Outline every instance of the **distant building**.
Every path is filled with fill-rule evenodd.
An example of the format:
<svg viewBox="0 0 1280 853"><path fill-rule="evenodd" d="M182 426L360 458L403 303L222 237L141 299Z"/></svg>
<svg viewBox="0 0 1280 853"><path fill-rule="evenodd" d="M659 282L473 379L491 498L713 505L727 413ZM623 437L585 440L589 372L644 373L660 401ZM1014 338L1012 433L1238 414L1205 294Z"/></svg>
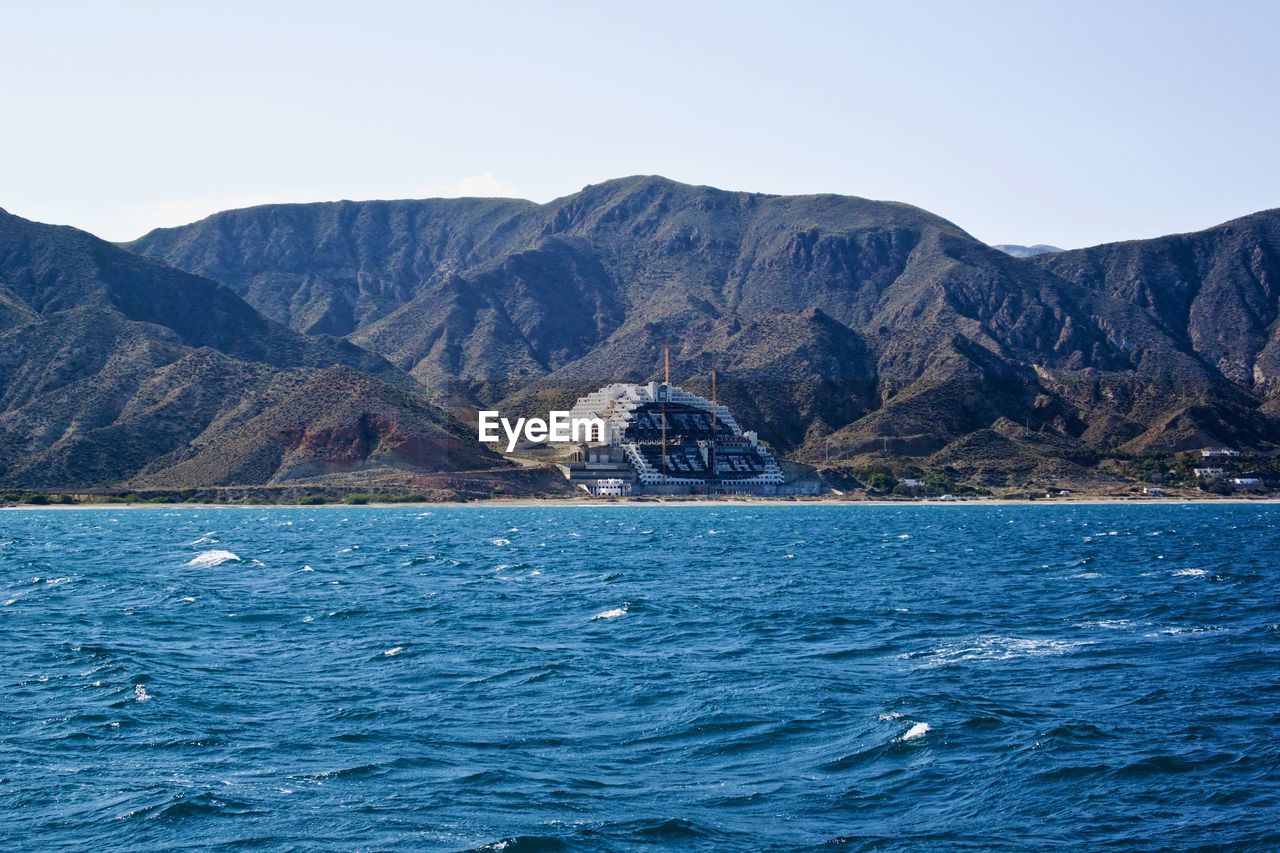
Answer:
<svg viewBox="0 0 1280 853"><path fill-rule="evenodd" d="M1240 456L1240 451L1232 449L1222 448L1207 448L1200 451L1202 458L1213 458L1236 457Z"/></svg>
<svg viewBox="0 0 1280 853"><path fill-rule="evenodd" d="M1222 478L1225 474L1225 469L1220 467L1197 467L1193 469L1195 478Z"/></svg>
<svg viewBox="0 0 1280 853"><path fill-rule="evenodd" d="M601 481L620 479L635 493L664 494L786 494L785 477L769 446L753 432L742 430L727 407L667 383L651 382L645 384L613 383L579 399L571 411L570 418L600 418L607 425L602 443L581 446L569 463L559 465L566 478L598 495Z"/></svg>
<svg viewBox="0 0 1280 853"><path fill-rule="evenodd" d="M632 485L630 481L619 478L603 478L595 481L594 487L590 487L591 492L597 496L606 497L624 497L632 494Z"/></svg>
<svg viewBox="0 0 1280 853"><path fill-rule="evenodd" d="M1166 493L1163 488L1155 486L1143 487L1143 494L1153 496L1162 496Z"/></svg>
<svg viewBox="0 0 1280 853"><path fill-rule="evenodd" d="M900 482L901 485L911 488L923 487L924 483L922 479L912 478L903 478Z"/></svg>
<svg viewBox="0 0 1280 853"><path fill-rule="evenodd" d="M1263 487L1260 478L1254 477L1234 477L1229 480L1230 484L1239 488L1253 489Z"/></svg>

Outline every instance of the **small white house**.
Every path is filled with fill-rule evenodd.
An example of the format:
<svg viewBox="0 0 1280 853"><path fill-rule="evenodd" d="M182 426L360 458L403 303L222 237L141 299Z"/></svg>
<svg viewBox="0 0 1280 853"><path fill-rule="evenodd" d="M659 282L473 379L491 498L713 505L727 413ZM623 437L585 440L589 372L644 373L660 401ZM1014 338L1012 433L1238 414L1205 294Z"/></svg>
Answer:
<svg viewBox="0 0 1280 853"><path fill-rule="evenodd" d="M1232 449L1222 448L1207 448L1200 451L1202 458L1240 457L1240 451Z"/></svg>
<svg viewBox="0 0 1280 853"><path fill-rule="evenodd" d="M620 478L605 478L596 480L591 492L597 496L606 497L619 497L630 496L632 490L631 483Z"/></svg>
<svg viewBox="0 0 1280 853"><path fill-rule="evenodd" d="M1230 479L1230 483L1234 486L1242 488L1260 488L1262 484L1260 479L1255 477L1236 477Z"/></svg>
<svg viewBox="0 0 1280 853"><path fill-rule="evenodd" d="M1163 488L1155 486L1143 487L1143 494L1151 496L1162 496L1166 493Z"/></svg>
<svg viewBox="0 0 1280 853"><path fill-rule="evenodd" d="M903 478L900 482L900 484L910 488L914 488L923 486L923 480L915 478Z"/></svg>
<svg viewBox="0 0 1280 853"><path fill-rule="evenodd" d="M1225 469L1220 467L1197 467L1193 469L1195 477L1200 478L1219 478L1223 477L1225 473Z"/></svg>

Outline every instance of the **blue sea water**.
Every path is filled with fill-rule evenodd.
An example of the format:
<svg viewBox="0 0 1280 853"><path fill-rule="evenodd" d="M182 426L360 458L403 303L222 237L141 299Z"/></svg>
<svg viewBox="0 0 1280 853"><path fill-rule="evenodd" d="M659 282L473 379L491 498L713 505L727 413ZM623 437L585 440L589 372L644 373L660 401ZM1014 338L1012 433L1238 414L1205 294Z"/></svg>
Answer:
<svg viewBox="0 0 1280 853"><path fill-rule="evenodd" d="M1211 504L1144 506L820 506L113 509L0 513L0 652L0 805L6 849L145 849L219 846L306 849L546 850L675 849L1277 849L1280 836L1280 506Z"/></svg>

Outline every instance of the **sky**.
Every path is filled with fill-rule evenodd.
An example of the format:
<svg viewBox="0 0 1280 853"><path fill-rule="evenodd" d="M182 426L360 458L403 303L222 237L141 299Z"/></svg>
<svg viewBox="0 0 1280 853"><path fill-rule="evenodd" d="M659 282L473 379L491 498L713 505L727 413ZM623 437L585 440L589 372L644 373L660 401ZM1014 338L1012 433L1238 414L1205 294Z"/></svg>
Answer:
<svg viewBox="0 0 1280 853"><path fill-rule="evenodd" d="M1280 204L1280 54L1274 47L1280 4L1265 2L679 2L376 2L35 3L0 1L0 207L29 219L78 226L110 240L125 240L226 209L270 202L504 194L544 202L616 176L657 174L688 183L780 194L830 192L911 203L946 217L987 243L1048 243L1067 248L1197 229Z"/></svg>

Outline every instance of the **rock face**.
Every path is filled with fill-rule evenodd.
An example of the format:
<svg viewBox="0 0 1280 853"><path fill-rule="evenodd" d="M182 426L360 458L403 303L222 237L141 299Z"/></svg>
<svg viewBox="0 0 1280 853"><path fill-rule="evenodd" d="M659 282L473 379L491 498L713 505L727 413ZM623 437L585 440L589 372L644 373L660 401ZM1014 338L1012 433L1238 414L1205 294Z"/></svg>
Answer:
<svg viewBox="0 0 1280 853"><path fill-rule="evenodd" d="M0 483L28 486L63 487L119 484L141 475L174 486L203 486L218 482L259 483L287 477L303 466L391 464L425 472L491 466L496 458L475 446L467 430L423 398L416 383L383 359L341 339L305 336L265 318L225 286L136 255L76 230L33 223L0 211ZM272 415L283 407L291 412L293 432L279 428ZM368 443L341 441L343 429L358 430ZM202 468L195 462L213 452L220 463ZM281 462L273 468L264 462L275 455ZM236 462L250 455L256 464Z"/></svg>
<svg viewBox="0 0 1280 853"><path fill-rule="evenodd" d="M1135 305L1152 315L1179 349L1191 353L1232 383L1273 401L1280 390L1280 329L1276 322L1280 312L1280 210L1271 210L1238 219L1200 232L1148 240L1117 243L1036 258L1036 265L1065 279Z"/></svg>
<svg viewBox="0 0 1280 853"><path fill-rule="evenodd" d="M547 204L485 199L283 205L226 212L186 227L152 232L131 249L222 282L269 316L301 332L331 331L384 356L439 395L529 413L570 402L584 389L656 376L664 345L671 345L673 381L706 393L710 368L719 369L721 396L786 453L810 461L910 454L950 465L969 457L1013 480L1030 470L1084 470L1102 451L1180 449L1215 443L1266 446L1280 439L1275 419L1277 213L1260 214L1196 235L1020 258L981 243L937 216L910 206L841 196L781 197L683 185L658 177L613 180Z"/></svg>

